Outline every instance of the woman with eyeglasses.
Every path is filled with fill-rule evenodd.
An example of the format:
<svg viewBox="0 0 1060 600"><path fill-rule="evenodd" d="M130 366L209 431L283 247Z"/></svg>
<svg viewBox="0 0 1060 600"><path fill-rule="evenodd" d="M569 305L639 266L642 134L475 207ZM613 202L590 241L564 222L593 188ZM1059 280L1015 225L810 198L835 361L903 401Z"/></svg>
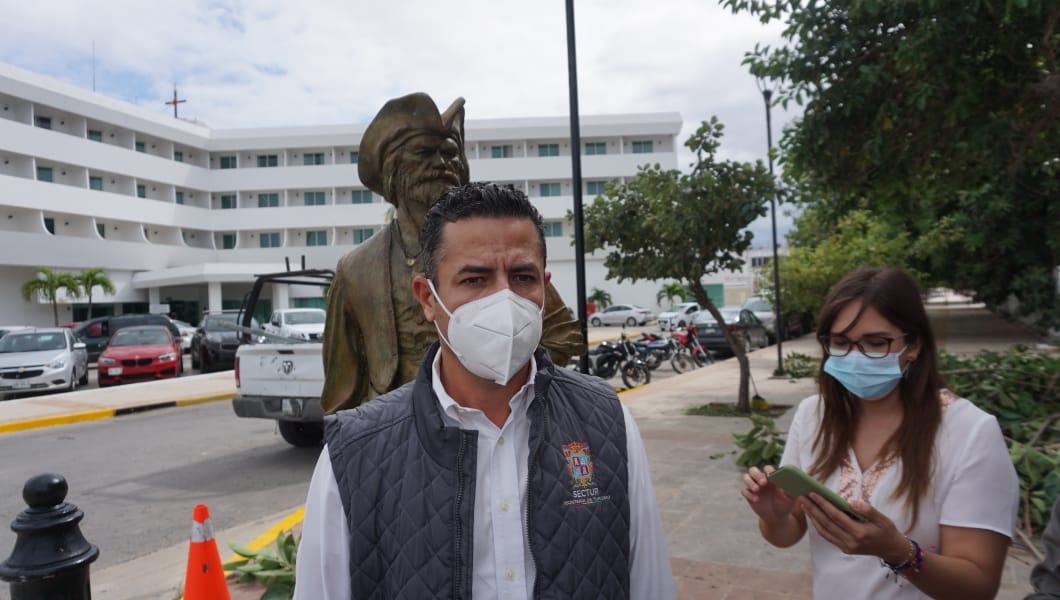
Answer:
<svg viewBox="0 0 1060 600"><path fill-rule="evenodd" d="M758 517L762 537L777 547L790 547L809 532L815 598L870 599L910 598L961 599L995 598L1017 514L1018 480L996 418L944 388L938 366L936 342L917 285L908 274L897 268L862 268L847 274L831 289L821 312L817 333L823 350L818 394L800 402L789 429L781 464L798 467L846 500L861 520L851 517L816 493L793 497L768 478L774 467L752 468L743 476L745 498Z"/></svg>

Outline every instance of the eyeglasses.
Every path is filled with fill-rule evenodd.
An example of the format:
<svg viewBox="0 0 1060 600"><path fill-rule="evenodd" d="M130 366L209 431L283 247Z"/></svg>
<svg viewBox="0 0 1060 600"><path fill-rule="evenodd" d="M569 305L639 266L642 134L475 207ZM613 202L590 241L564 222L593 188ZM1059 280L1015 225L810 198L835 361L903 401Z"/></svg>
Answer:
<svg viewBox="0 0 1060 600"><path fill-rule="evenodd" d="M834 357L842 357L847 356L855 346L865 356L872 359L878 359L886 357L891 351L894 341L905 340L909 334L902 333L899 337L893 337L878 335L864 336L859 340L855 341L841 335L822 335L818 337L823 348L828 355Z"/></svg>

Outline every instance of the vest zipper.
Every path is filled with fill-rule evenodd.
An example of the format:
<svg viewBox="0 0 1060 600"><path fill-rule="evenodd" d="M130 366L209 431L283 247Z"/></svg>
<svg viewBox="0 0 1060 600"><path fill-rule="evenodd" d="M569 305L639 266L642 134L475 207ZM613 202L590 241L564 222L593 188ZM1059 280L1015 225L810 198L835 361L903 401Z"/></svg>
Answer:
<svg viewBox="0 0 1060 600"><path fill-rule="evenodd" d="M457 485L455 495L455 513L454 554L453 598L459 599L464 597L463 591L464 585L464 562L462 554L462 540L464 529L464 525L462 517L462 507L464 496L466 477L464 466L464 459L467 436L461 431L457 454Z"/></svg>
<svg viewBox="0 0 1060 600"><path fill-rule="evenodd" d="M527 474L527 503L525 525L525 533L531 558L535 568L535 580L533 588L533 597L538 599L541 595L541 579L539 570L540 566L535 550L534 540L531 536L534 508L534 499L533 488L530 484L533 479L537 465L536 454L541 453L541 436L548 431L548 412L544 404L544 393L535 395L535 403L542 404L540 409L542 416L536 448L532 448L533 452L529 457L529 462Z"/></svg>

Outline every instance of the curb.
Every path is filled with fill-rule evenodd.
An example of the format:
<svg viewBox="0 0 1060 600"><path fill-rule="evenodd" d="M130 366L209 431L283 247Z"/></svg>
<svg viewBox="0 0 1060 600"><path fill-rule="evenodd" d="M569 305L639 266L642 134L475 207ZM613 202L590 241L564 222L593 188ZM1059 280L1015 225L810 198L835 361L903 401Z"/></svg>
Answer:
<svg viewBox="0 0 1060 600"><path fill-rule="evenodd" d="M220 393L182 399L114 409L99 409L54 416L32 418L0 424L0 434L89 421L99 420L167 408L189 406L211 402L231 399L235 397L235 393Z"/></svg>

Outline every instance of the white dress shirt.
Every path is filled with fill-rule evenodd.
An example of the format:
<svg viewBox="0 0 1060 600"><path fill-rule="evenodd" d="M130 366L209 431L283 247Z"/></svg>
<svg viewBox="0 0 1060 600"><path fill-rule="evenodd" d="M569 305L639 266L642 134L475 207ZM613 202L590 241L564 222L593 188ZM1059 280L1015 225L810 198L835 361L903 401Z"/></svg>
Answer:
<svg viewBox="0 0 1060 600"><path fill-rule="evenodd" d="M499 428L480 411L460 406L442 386L438 370L439 353L434 360L432 383L445 419L455 426L478 432L475 493L472 597L476 598L531 599L536 573L524 527L530 426L527 410L532 398L536 363L532 357L529 380L510 400L511 413L503 426ZM344 510L326 445L318 460L309 488L297 562L295 600L352 600L348 566L350 540ZM630 573L631 599L663 600L676 598L667 549L651 483L646 454L639 431L628 409L623 405L627 444L630 515Z"/></svg>

